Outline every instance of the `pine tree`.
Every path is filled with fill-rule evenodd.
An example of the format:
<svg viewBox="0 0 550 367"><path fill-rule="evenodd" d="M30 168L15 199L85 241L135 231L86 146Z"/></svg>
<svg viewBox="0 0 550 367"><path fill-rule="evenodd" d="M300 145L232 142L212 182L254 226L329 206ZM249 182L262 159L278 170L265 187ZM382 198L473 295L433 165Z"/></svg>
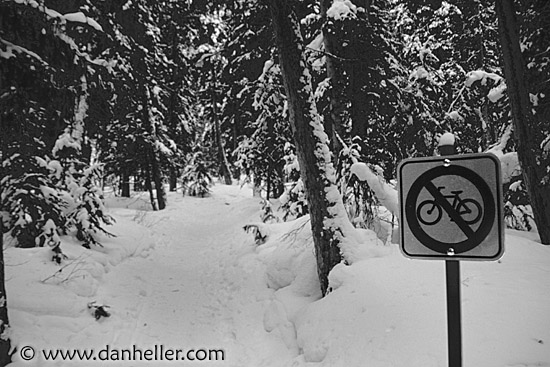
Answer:
<svg viewBox="0 0 550 367"><path fill-rule="evenodd" d="M107 103L103 103L106 114L103 127L98 131L99 158L106 163L107 172L121 178L123 194L128 196L130 192L129 181L132 176L137 188L143 187L150 192L151 205L155 209L163 209L166 205L165 182L170 179L170 189L174 190L177 177L182 170L185 154L190 151L190 143L193 132L195 100L188 71L190 53L189 49L194 41L193 32L197 22L188 4L172 2L162 4L143 0L136 6L129 7L119 2L104 4L102 11L107 15L111 47L105 50L117 63L114 73L107 76L107 92L110 96ZM101 103L102 93L93 96L96 103Z"/></svg>
<svg viewBox="0 0 550 367"><path fill-rule="evenodd" d="M333 267L341 261L339 245L345 232L344 226L347 220L341 199L336 186L336 178L327 143L328 138L325 133L314 102L310 75L305 63L299 23L292 7L293 1L271 0L269 4L279 57L289 108L290 125L294 136L298 159L308 201L319 278L323 296L329 291L328 274Z"/></svg>
<svg viewBox="0 0 550 367"><path fill-rule="evenodd" d="M185 168L182 177L183 193L192 196L206 197L210 192L210 187L213 182L212 178L209 173L202 154L201 151L194 153L188 164Z"/></svg>
<svg viewBox="0 0 550 367"><path fill-rule="evenodd" d="M59 236L75 226L81 226L84 215L70 217L72 208L81 204L82 197L74 197L69 200L69 191L76 192L81 188L79 180L65 181L64 171L77 174L89 164L91 150L86 135L87 99L89 88L88 80L99 70L109 67L109 63L91 50L92 39L100 39L103 29L90 15L91 9L77 2L59 3L52 1L35 8L31 2L4 2L0 4L0 40L2 44L0 78L0 124L4 132L1 140L2 168L1 172L2 188L2 210L6 213L5 230L17 239L17 246L26 247L50 245L54 253L53 257L57 262L62 260ZM97 223L110 221L102 212L88 212L86 230L95 231ZM90 180L88 190L97 189Z"/></svg>
<svg viewBox="0 0 550 367"><path fill-rule="evenodd" d="M548 104L538 100L548 98L548 83L539 83L550 75L547 62L537 63L539 57L546 57L542 51L547 49L550 43L542 30L546 27L530 29L527 27L526 37L529 42L529 51L523 56L520 44L520 34L516 11L513 0L496 1L496 10L499 22L499 31L504 58L504 68L509 96L512 109L512 118L514 125L514 133L518 155L540 237L543 244L550 244L550 179L548 171L550 164L550 158L548 146L549 127L546 119ZM548 16L550 12L550 8L547 3L534 1L527 10L533 21L539 24L548 26ZM529 65L525 61L525 57L530 61Z"/></svg>

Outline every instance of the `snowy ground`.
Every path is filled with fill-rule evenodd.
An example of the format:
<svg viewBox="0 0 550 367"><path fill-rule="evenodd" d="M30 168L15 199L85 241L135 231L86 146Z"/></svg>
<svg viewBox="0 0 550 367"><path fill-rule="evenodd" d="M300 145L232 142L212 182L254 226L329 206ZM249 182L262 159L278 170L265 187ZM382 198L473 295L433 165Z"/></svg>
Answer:
<svg viewBox="0 0 550 367"><path fill-rule="evenodd" d="M171 194L167 210L153 213L144 198L109 199L110 213L118 220L112 231L119 237L103 240L105 248L89 251L66 237L62 246L69 258L61 268L49 260L49 250L6 248L5 255L9 313L12 328L12 340L18 347L11 366L151 366L164 365L321 367L325 366L414 367L447 366L444 262L404 259L396 245L385 245L372 241L366 245L365 257L349 266L338 266L331 274L332 293L320 300L308 222L303 219L294 222L268 225L261 229L269 236L264 244L256 246L252 235L243 232L242 225L259 221L259 200L246 188L218 185L213 188L213 196L203 199ZM507 231L505 256L497 263L462 262L463 346L463 367L550 367L550 249L534 242L531 234ZM102 361L45 361L41 351L96 349L95 359L126 349L152 350L156 347L185 350L223 350L224 361L116 361L109 363ZM91 301L108 306L109 317L95 320L87 306Z"/></svg>

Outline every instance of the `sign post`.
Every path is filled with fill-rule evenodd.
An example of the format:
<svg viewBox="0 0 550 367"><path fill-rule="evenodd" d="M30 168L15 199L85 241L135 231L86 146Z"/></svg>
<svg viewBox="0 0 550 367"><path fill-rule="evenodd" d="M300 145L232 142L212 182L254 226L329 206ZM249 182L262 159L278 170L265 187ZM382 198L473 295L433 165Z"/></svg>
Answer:
<svg viewBox="0 0 550 367"><path fill-rule="evenodd" d="M460 262L457 260L446 260L445 268L446 270L446 287L447 305L448 351L448 359L449 367L462 367L462 341L461 318L461 301L460 268ZM440 145L439 149L442 156L448 156L456 154L454 144Z"/></svg>
<svg viewBox="0 0 550 367"><path fill-rule="evenodd" d="M462 367L462 341L461 318L461 305L460 282L460 262L457 260L446 260L446 282L447 304L448 344L448 355L449 367Z"/></svg>
<svg viewBox="0 0 550 367"><path fill-rule="evenodd" d="M403 255L415 259L423 259L446 260L447 319L448 327L448 355L449 367L462 367L462 360L461 304L460 285L460 260L490 261L499 259L504 251L502 212L502 189L500 167L500 161L494 155L485 153L460 155L454 155L454 145L439 147L443 156L407 159L400 163L398 170L400 209L400 244Z"/></svg>

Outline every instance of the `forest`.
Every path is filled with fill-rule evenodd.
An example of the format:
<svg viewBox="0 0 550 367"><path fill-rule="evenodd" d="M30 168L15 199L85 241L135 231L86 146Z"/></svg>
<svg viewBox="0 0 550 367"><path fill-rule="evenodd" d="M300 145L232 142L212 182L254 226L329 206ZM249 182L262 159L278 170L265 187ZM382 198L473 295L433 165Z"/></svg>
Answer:
<svg viewBox="0 0 550 367"><path fill-rule="evenodd" d="M3 0L0 4L0 200L2 239L17 247L51 247L53 262L64 263L60 237L71 233L86 247L100 246L114 220L105 209L103 189L112 186L118 196L129 197L134 192L148 192L152 209L162 211L168 206L167 191L182 190L184 195L207 196L211 182L218 180L226 184L253 183L262 199L266 218L293 219L310 213L321 280L341 260L338 245L345 233L344 218L357 227L376 229L389 218L380 214L380 200L368 183L350 172L354 163L363 162L382 183L394 185L398 163L406 158L436 155L439 136L448 131L455 135L457 153L494 152L508 168L503 179L504 220L508 228L539 232L542 244L550 244L550 31L550 3L543 0L518 1L466 0L239 0L229 1L207 0ZM272 209L270 200L279 198L280 207ZM320 281L324 294L328 285Z"/></svg>

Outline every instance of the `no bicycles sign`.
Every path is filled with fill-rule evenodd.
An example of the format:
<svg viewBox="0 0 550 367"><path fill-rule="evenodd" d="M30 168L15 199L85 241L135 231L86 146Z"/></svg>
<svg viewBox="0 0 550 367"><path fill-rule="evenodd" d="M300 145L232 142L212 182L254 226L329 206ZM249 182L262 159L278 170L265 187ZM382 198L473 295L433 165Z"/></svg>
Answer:
<svg viewBox="0 0 550 367"><path fill-rule="evenodd" d="M400 209L400 225L401 249L405 256L413 258L459 260L497 260L503 253L502 192L501 184L500 163L497 157L490 153L473 154L407 159L400 163L398 170Z"/></svg>

